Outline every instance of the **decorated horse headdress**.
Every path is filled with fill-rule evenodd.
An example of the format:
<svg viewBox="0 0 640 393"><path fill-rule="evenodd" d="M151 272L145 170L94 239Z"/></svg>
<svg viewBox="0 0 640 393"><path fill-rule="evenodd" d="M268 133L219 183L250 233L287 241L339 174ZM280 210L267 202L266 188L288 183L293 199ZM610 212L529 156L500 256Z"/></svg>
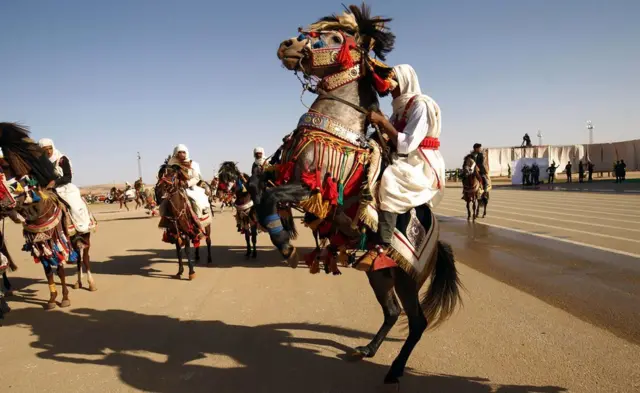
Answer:
<svg viewBox="0 0 640 393"><path fill-rule="evenodd" d="M396 84L392 77L392 68L383 63L387 54L393 50L396 36L388 29L387 25L391 20L390 18L372 17L368 6L363 3L360 7L351 4L342 15L327 16L305 28L299 28L299 34L295 39L298 44L304 44L306 58L293 56L290 60L299 62L286 67L302 71L308 76L329 73L330 77L325 78L320 87L324 90L329 91L353 81L368 75L372 77L375 89L381 95L385 95L395 88ZM281 58L287 58L284 53Z"/></svg>

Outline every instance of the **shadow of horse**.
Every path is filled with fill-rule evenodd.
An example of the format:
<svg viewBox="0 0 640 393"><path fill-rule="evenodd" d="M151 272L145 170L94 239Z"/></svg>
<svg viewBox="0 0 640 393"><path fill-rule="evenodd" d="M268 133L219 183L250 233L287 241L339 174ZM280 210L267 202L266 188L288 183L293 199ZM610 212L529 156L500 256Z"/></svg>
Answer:
<svg viewBox="0 0 640 393"><path fill-rule="evenodd" d="M132 255L111 256L106 260L99 262L93 262L93 270L96 274L105 275L137 275L155 278L171 278L173 270L177 264L175 257L175 249L134 249L126 251ZM258 247L260 258L256 259L246 259L244 246L211 246L213 263L209 265L202 263L198 264L199 268L215 269L241 267L246 268L289 268L277 251L271 247Z"/></svg>
<svg viewBox="0 0 640 393"><path fill-rule="evenodd" d="M373 392L380 388L379 379L387 370L386 366L365 361L357 362L346 362L340 359L351 348L344 342L371 338L371 334L339 327L301 323L288 323L253 326L234 325L214 320L183 320L162 315L145 315L129 311L80 309L47 314L47 322L43 323L41 310L30 308L15 311L9 323L29 329L37 339L30 346L39 350L39 358L61 363L102 366L115 369L122 383L131 388L149 392L173 393L184 392L275 392L288 393L309 392ZM557 393L567 391L561 387L546 386L497 385L483 378L435 374L413 374L402 380L402 392L511 393Z"/></svg>

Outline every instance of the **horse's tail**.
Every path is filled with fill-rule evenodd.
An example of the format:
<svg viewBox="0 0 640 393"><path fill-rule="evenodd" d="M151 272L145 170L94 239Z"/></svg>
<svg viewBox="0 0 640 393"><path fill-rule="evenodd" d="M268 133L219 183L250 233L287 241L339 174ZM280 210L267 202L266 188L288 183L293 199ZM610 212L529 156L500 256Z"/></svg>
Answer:
<svg viewBox="0 0 640 393"><path fill-rule="evenodd" d="M453 251L450 245L439 240L437 245L435 266L430 285L428 290L423 296L420 303L428 323L429 329L434 329L449 318L453 313L459 302L462 305L462 299L460 293L462 285L459 280L458 273L455 264L455 260Z"/></svg>

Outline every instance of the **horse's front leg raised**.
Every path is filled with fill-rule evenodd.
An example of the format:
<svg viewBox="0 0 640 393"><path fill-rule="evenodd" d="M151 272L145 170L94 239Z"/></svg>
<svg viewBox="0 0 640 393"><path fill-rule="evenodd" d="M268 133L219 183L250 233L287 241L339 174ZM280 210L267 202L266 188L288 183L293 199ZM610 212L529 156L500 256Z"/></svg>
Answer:
<svg viewBox="0 0 640 393"><path fill-rule="evenodd" d="M297 183L267 189L264 193L257 211L259 221L262 226L268 230L272 242L287 261L291 267L297 267L298 259L296 248L290 244L290 233L284 229L277 209L278 203L298 203L309 195L309 190L301 184Z"/></svg>

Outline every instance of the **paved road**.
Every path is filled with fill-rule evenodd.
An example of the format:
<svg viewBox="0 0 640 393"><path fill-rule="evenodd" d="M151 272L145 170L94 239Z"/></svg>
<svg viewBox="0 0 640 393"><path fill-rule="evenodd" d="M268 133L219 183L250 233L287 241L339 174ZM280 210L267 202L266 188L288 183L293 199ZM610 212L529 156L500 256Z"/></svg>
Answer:
<svg viewBox="0 0 640 393"><path fill-rule="evenodd" d="M479 220L484 224L496 227L504 227L549 238L590 246L632 256L640 257L640 196L633 195L585 193L553 191L513 190L496 189L491 191L486 218ZM465 204L461 199L461 188L447 188L444 199L436 210L439 214L466 219L467 215Z"/></svg>
<svg viewBox="0 0 640 393"><path fill-rule="evenodd" d="M347 268L342 276L310 275L306 269L288 269L268 245L268 237L261 235L259 260L244 260L241 237L234 232L231 213L218 214L214 222L214 266L198 268L195 282L170 280L177 269L172 249L161 242L156 220L137 213L120 213L109 210L99 214L100 228L93 240L94 270L97 274L98 292L72 291L72 307L45 312L41 306L48 292L40 269L22 252L19 228L7 223L8 246L22 268L11 276L22 289L10 303L14 309L0 327L0 384L10 392L125 392L132 391L175 392L375 392L405 334L398 325L375 358L354 364L342 360L349 348L366 342L378 328L383 317L363 274ZM538 393L575 392L631 392L639 388L639 346L512 286L481 273L480 262L494 260L497 244L491 250L475 247L472 255L466 252L469 248L456 223L444 223L442 236L453 243L461 262L459 268L465 288L465 306L438 330L425 334L415 351L402 386L402 392ZM308 231L302 230L298 244L310 246L314 243Z"/></svg>

